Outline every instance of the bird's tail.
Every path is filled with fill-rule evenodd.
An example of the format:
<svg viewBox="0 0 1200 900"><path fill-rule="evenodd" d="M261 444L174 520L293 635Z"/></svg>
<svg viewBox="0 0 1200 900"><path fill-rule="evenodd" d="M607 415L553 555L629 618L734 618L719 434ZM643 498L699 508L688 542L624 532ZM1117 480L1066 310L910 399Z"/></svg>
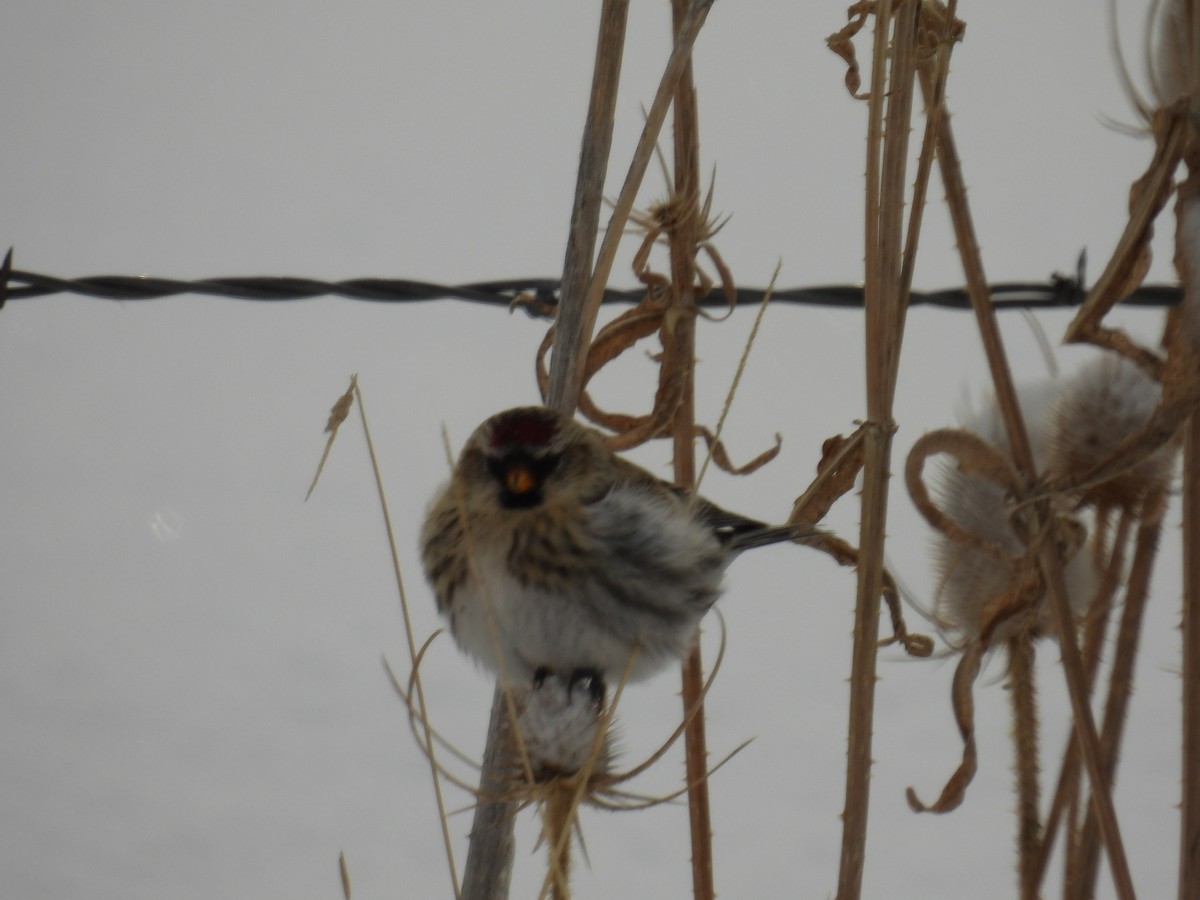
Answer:
<svg viewBox="0 0 1200 900"><path fill-rule="evenodd" d="M808 523L797 523L783 526L763 526L734 531L730 534L729 547L732 552L738 552L755 547L781 542L794 541L803 543L805 539L823 535L824 531Z"/></svg>

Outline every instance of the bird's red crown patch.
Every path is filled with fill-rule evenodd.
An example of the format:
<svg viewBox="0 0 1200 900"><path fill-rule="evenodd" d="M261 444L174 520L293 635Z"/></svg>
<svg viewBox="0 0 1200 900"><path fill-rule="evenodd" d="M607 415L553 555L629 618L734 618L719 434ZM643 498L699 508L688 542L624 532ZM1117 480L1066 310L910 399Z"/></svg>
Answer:
<svg viewBox="0 0 1200 900"><path fill-rule="evenodd" d="M547 411L536 408L527 408L514 411L502 417L493 427L490 442L491 448L499 448L523 445L540 447L549 446L556 428Z"/></svg>

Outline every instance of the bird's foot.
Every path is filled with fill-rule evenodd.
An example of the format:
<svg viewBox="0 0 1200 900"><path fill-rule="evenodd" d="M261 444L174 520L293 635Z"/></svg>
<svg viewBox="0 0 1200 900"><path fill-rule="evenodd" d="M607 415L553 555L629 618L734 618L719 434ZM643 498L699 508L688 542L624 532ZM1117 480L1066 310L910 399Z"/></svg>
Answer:
<svg viewBox="0 0 1200 900"><path fill-rule="evenodd" d="M602 706L606 695L606 686L603 675L597 668L576 668L566 679L568 700L579 689L586 690L592 703L598 706ZM546 666L540 666L535 669L533 677L533 687L535 691L542 689L548 679L556 675L555 671Z"/></svg>

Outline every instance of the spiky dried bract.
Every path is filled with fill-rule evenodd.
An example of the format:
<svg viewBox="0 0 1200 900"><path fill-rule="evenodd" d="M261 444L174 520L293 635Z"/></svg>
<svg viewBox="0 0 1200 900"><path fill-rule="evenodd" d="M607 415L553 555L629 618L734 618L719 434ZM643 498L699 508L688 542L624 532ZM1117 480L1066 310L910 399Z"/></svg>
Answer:
<svg viewBox="0 0 1200 900"><path fill-rule="evenodd" d="M1161 385L1132 363L1115 353L1104 352L1100 357L1090 362L1064 384L1054 403L1051 423L1049 468L1052 476L1065 478L1082 477L1113 456L1124 441L1144 427L1158 406L1162 395ZM1131 511L1149 491L1165 489L1175 470L1177 442L1170 442L1110 479L1081 489L1080 501L1101 507L1112 506Z"/></svg>

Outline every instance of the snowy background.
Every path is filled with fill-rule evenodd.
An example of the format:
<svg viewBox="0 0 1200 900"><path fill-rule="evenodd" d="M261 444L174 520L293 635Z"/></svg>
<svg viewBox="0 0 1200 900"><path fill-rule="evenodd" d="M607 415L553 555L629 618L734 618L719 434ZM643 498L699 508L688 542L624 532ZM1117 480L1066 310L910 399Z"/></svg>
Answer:
<svg viewBox="0 0 1200 900"><path fill-rule="evenodd" d="M336 856L344 849L360 900L450 896L428 773L379 661L409 665L388 554L361 433L351 419L310 502L301 502L321 451L327 410L357 371L380 452L419 634L438 626L414 547L424 503L447 470L441 425L457 446L487 414L536 399L532 360L545 323L452 301L390 307L331 298L274 305L195 297L124 303L59 296L9 303L0 313L0 892L18 898L340 898ZM333 279L378 275L454 283L560 273L595 42L598 3L200 2L13 0L0 18L0 246L14 245L16 267L66 276L137 272L183 278L277 273ZM717 886L723 897L831 897L837 884L854 577L806 549L776 546L739 560L727 581L727 659L708 701L713 755L756 739L712 780ZM955 50L949 99L990 279L1034 280L1069 271L1086 245L1094 278L1120 234L1129 183L1146 167L1152 145L1107 128L1103 118L1134 121L1118 84L1100 3L963 4L967 39ZM861 280L864 105L850 99L824 37L843 24L845 3L718 2L695 49L704 166L718 165L715 209L734 215L716 243L742 285L764 285L782 257L781 285L844 283ZM945 818L911 814L903 788L934 798L962 752L948 702L953 660L913 662L892 648L881 653L866 897L1013 897L1013 820L1006 696L993 663L979 692L980 771L962 808ZM764 519L782 519L812 476L823 438L850 431L864 410L861 313L779 306L770 310L726 431L734 458L749 459L782 433L784 453L750 479L710 473L703 490L717 502ZM1179 778L1179 509L1172 508L1149 615L1116 800L1137 886L1146 898L1175 894ZM677 804L635 814L584 813L589 862L574 878L579 898L690 896L686 809ZM922 431L953 422L955 404L988 391L981 349L969 314L916 308L910 316L897 401L897 464ZM619 185L669 48L668 5L637 2L631 13L609 191ZM480 751L492 685L443 639L430 654L425 677L437 727L471 755ZM620 715L623 759L634 763L668 734L680 714L675 675L629 689ZM700 330L700 420L714 422L753 316L749 309ZM900 489L892 493L889 558L915 597L932 598L926 530ZM937 186L933 187L916 287L958 286L963 278ZM653 368L637 353L598 382L608 406L648 409ZM1054 772L1068 722L1060 671L1042 671L1046 766ZM530 815L522 817L513 897L535 896L543 865ZM1047 374L1027 321L1008 312L1003 329L1021 378ZM674 754L635 786L649 793L675 790L682 771ZM1143 341L1157 339L1160 313L1119 317ZM1127 47L1140 47L1142 5L1123 3ZM829 523L854 539L857 500L845 498ZM1168 226L1150 279L1171 280ZM635 458L666 474L667 448L654 445ZM460 865L471 815L452 818ZM1053 340L1069 319L1059 312L1038 317ZM631 240L612 280L630 286ZM641 202L665 191L652 169ZM1059 351L1069 372L1087 353Z"/></svg>

